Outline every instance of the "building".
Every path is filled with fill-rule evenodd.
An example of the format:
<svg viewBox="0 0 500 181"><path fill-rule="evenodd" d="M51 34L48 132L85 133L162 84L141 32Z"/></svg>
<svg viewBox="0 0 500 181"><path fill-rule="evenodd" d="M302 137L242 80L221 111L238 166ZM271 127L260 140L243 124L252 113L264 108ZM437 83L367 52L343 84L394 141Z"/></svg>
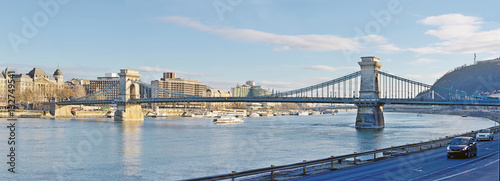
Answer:
<svg viewBox="0 0 500 181"><path fill-rule="evenodd" d="M204 97L206 96L207 86L196 80L184 79L180 78L176 78L176 73L170 72L165 72L160 80L155 80L150 82L153 87L157 87L163 89L168 90L179 93L197 96ZM158 98L171 97L171 95L167 93L158 91L152 91L152 96Z"/></svg>
<svg viewBox="0 0 500 181"><path fill-rule="evenodd" d="M8 97L8 78L9 80L8 76L7 78L9 69L6 69L0 76L0 107L4 108L7 107L8 101L7 103Z"/></svg>
<svg viewBox="0 0 500 181"><path fill-rule="evenodd" d="M233 95L230 92L230 91L214 89L212 88L207 88L206 95L206 97L230 97Z"/></svg>
<svg viewBox="0 0 500 181"><path fill-rule="evenodd" d="M0 106L6 106L8 97L8 80L12 79L8 76L9 72L13 73L13 77L16 97L16 103L21 103L30 104L38 102L48 102L52 98L62 98L66 95L58 95L58 90L63 89L65 84L63 77L63 73L58 69L54 72L52 76L48 76L45 71L40 68L33 68L29 73L25 74L16 74L6 68L0 76L0 99L1 103Z"/></svg>
<svg viewBox="0 0 500 181"><path fill-rule="evenodd" d="M248 81L243 85L239 85L238 83L236 87L231 88L232 96L235 97L254 97L259 96L270 95L270 91L266 89L259 85L255 85L255 82L253 81Z"/></svg>
<svg viewBox="0 0 500 181"><path fill-rule="evenodd" d="M105 76L103 77L97 77L97 80L119 80L119 75L116 73L105 73Z"/></svg>
<svg viewBox="0 0 500 181"><path fill-rule="evenodd" d="M75 78L71 79L72 80L66 82L67 84L72 85L76 85L85 86L83 87L87 86L87 88L90 83L90 80L82 79L78 79Z"/></svg>
<svg viewBox="0 0 500 181"><path fill-rule="evenodd" d="M119 83L119 76L115 73L105 73L105 77L97 77L97 80L90 80L88 85L86 88L87 95L95 93L99 91L117 83ZM115 90L107 92L97 99L113 99L118 98L119 93L119 89L115 89Z"/></svg>

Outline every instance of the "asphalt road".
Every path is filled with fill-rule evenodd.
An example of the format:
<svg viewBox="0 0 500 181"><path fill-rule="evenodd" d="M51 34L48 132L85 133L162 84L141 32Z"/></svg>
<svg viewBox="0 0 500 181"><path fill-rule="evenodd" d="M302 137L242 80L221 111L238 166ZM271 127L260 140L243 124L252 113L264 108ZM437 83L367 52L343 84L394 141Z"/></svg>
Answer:
<svg viewBox="0 0 500 181"><path fill-rule="evenodd" d="M484 141L478 142L478 156L469 159L463 158L454 158L450 159L446 158L446 147L394 158L382 161L370 163L358 166L330 172L300 178L295 180L419 180L483 180L492 181L499 180L499 166L500 136L497 132L493 141Z"/></svg>

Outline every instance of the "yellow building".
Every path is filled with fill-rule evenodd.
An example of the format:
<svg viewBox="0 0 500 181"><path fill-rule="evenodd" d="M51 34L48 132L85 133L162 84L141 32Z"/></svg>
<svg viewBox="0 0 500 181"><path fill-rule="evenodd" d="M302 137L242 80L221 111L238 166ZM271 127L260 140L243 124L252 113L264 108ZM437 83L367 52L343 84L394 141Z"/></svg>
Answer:
<svg viewBox="0 0 500 181"><path fill-rule="evenodd" d="M150 82L153 87L157 87L159 88L168 90L179 93L197 96L205 97L206 95L207 86L196 80L184 79L180 78L176 78L176 74L171 72L166 72L160 80L155 80ZM153 89L152 93L154 98L160 98L169 97L172 96L168 94L163 92L155 91Z"/></svg>
<svg viewBox="0 0 500 181"><path fill-rule="evenodd" d="M63 95L57 95L57 89L63 88L65 84L63 78L62 72L58 68L53 74L53 76L49 76L40 68L34 68L27 74L13 74L13 78L15 85L16 104L23 103L28 104L36 102L48 102L52 98L57 98ZM8 76L9 69L7 67L0 77L0 99L1 103L0 106L6 106L7 102L8 94L7 92L8 88L8 80L11 80Z"/></svg>

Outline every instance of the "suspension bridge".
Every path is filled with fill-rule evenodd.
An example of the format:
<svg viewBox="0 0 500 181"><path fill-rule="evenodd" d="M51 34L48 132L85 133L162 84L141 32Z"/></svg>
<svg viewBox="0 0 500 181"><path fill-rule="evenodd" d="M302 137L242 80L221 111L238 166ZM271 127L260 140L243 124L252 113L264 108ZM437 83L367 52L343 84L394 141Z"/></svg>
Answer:
<svg viewBox="0 0 500 181"><path fill-rule="evenodd" d="M70 105L117 104L114 121L140 121L144 119L141 104L148 103L191 102L257 102L326 103L355 104L358 108L356 119L356 128L384 128L383 106L390 104L423 105L451 105L474 106L500 106L500 99L477 95L461 91L438 87L408 79L389 73L380 70L382 65L378 57L361 57L360 66L361 70L329 81L294 90L274 93L270 95L254 97L202 97L179 93L159 88L140 81L140 75L138 71L123 69L119 74L120 78L119 82L97 92L72 100L60 102L53 102L51 106L51 114L55 116L67 113ZM156 98L140 98L140 86L146 87L157 93L161 92L164 96ZM108 92L118 90L119 95L111 99L105 96Z"/></svg>

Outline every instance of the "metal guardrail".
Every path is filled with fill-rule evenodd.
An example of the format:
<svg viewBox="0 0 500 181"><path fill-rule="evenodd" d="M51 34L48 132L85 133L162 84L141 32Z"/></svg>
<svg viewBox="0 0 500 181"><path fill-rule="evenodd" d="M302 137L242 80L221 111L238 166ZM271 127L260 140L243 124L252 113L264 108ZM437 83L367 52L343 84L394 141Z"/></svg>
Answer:
<svg viewBox="0 0 500 181"><path fill-rule="evenodd" d="M419 147L420 145L420 150L422 150L422 146L430 145L431 147L435 143L453 139L455 137L468 136L472 134L475 135L479 131L474 131L465 133L451 136L447 136L443 138L438 139L425 142L410 144L392 147L370 151L362 152L339 156L333 156L329 158L322 159L310 161L305 161L300 163L296 163L287 165L275 166L238 172L232 172L234 173L220 175L189 179L189 181L206 181L219 180L230 179L234 180L236 178L268 173L272 176L270 177L273 178L273 172L294 169L298 169L302 168L305 175L305 168L309 166L332 163L331 164L333 168L333 162L350 158L354 158L354 163L356 163L356 157L368 155L374 155L374 159L376 158L376 154L387 151L393 151L398 149L407 148ZM488 128L496 131L500 130L500 126Z"/></svg>

